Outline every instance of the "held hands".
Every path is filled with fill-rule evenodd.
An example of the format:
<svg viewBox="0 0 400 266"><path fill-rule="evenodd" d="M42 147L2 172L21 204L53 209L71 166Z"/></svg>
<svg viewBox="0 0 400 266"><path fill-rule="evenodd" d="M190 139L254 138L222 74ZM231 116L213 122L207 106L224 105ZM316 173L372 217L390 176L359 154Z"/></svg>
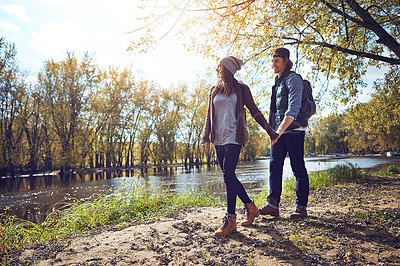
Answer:
<svg viewBox="0 0 400 266"><path fill-rule="evenodd" d="M282 122L278 128L276 132L279 136L275 139L270 141L273 146L278 140L283 133L289 126L293 121L294 119L294 117L285 115L285 116Z"/></svg>
<svg viewBox="0 0 400 266"><path fill-rule="evenodd" d="M202 143L202 148L205 153L208 153L209 151L210 146L210 142L204 142L206 143Z"/></svg>
<svg viewBox="0 0 400 266"><path fill-rule="evenodd" d="M274 145L278 140L284 131L285 130L280 129L282 128L277 128L279 129L275 132L278 134L278 137L272 140L271 141L271 145Z"/></svg>
<svg viewBox="0 0 400 266"><path fill-rule="evenodd" d="M277 132L279 134L278 137L272 140L271 141L271 145L274 145L278 140L282 134L280 132L280 134Z"/></svg>

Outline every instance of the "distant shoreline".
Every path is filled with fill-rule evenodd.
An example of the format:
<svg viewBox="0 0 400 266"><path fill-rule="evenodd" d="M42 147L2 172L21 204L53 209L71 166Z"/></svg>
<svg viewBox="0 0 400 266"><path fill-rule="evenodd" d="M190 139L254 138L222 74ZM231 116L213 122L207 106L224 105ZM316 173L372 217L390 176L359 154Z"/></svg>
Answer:
<svg viewBox="0 0 400 266"><path fill-rule="evenodd" d="M62 170L58 170L39 172L32 174L28 173L28 171L22 174L18 174L14 176L4 176L0 177L1 178L24 178L46 176L60 175L83 174L90 174L108 172L133 171L146 171L149 169L163 169L177 167L185 167L185 163L175 163L177 164L161 165L155 165L141 166L137 165L133 166L112 167L92 168L82 168L72 169L62 174ZM309 154L305 155L305 158L325 158L329 159L334 158L362 157L383 157L387 155L383 154L354 154L350 153L346 154L342 153L324 154L318 154ZM198 168L204 165L207 165L207 162L200 162L202 163L187 164L186 167L190 169L191 168ZM269 157L258 157L254 160L269 160ZM212 165L216 164L216 162L211 162Z"/></svg>

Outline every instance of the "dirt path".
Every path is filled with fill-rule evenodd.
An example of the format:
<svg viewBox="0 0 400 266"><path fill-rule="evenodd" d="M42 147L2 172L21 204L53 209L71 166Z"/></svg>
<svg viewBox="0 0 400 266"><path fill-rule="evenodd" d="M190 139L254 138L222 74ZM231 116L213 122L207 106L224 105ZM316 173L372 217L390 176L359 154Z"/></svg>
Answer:
<svg viewBox="0 0 400 266"><path fill-rule="evenodd" d="M294 199L288 199L281 203L282 218L276 219L257 217L253 225L249 227L238 226L238 230L230 236L222 238L213 236L213 232L220 224L225 207L200 207L183 212L174 218L166 218L154 223L110 230L95 234L63 240L24 250L14 259L15 265L27 264L35 260L34 265L247 265L400 265L400 176L395 178L383 177L370 177L366 180L312 191L310 197L309 216L306 220L290 221L287 217L292 210ZM238 214L238 222L243 218L243 214Z"/></svg>

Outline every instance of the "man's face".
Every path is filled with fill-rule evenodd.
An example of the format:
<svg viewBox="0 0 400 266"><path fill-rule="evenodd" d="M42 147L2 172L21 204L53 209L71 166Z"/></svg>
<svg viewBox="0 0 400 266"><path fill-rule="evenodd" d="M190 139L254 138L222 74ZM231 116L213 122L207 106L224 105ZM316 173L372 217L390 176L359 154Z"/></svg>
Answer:
<svg viewBox="0 0 400 266"><path fill-rule="evenodd" d="M285 66L284 61L282 57L273 57L272 60L272 66L274 73L280 75L284 72L285 68Z"/></svg>

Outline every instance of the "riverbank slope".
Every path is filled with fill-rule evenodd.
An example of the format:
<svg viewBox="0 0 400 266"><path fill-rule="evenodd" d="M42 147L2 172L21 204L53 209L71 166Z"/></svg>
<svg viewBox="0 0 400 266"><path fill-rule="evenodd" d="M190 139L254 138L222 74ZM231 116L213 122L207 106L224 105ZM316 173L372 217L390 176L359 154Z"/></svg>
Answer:
<svg viewBox="0 0 400 266"><path fill-rule="evenodd" d="M363 265L369 264L390 265L400 265L400 176L390 177L369 176L364 179L336 186L321 188L311 191L309 206L309 218L293 222L287 218L293 207L294 198L286 198L281 205L282 218L257 217L252 226L247 227L239 226L237 232L226 238L215 237L213 232L220 224L225 210L224 206L212 207L200 207L183 211L173 217L166 217L154 223L107 230L82 236L54 241L45 245L28 248L21 252L16 253L9 259L17 265L33 263L37 265L200 265ZM238 214L238 222L243 218L243 214Z"/></svg>

